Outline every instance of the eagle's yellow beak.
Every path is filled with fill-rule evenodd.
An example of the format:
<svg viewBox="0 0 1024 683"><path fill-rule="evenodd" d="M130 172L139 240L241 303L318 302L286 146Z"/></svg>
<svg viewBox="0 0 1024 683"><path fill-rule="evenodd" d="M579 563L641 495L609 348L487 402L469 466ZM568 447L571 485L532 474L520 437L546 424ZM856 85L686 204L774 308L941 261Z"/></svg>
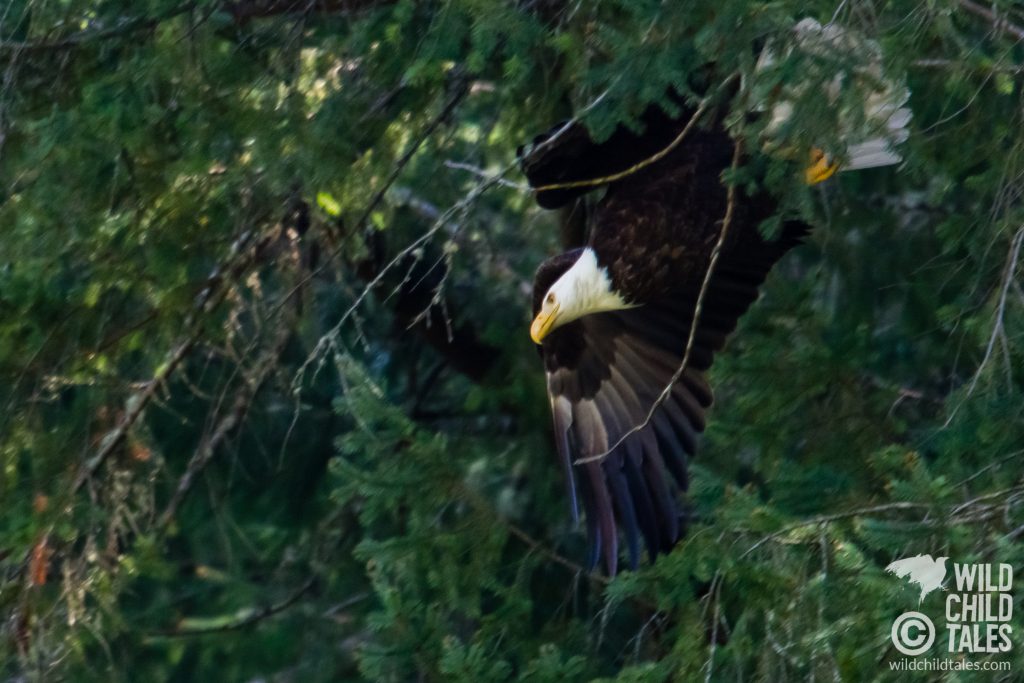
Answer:
<svg viewBox="0 0 1024 683"><path fill-rule="evenodd" d="M813 185L824 181L831 177L838 169L839 165L830 160L823 150L817 148L811 150L810 161L812 164L805 169L805 180L808 185Z"/></svg>
<svg viewBox="0 0 1024 683"><path fill-rule="evenodd" d="M560 304L556 303L549 309L540 311L533 321L530 328L530 335L535 344L540 344L545 337L551 332L557 319L558 313L560 308Z"/></svg>

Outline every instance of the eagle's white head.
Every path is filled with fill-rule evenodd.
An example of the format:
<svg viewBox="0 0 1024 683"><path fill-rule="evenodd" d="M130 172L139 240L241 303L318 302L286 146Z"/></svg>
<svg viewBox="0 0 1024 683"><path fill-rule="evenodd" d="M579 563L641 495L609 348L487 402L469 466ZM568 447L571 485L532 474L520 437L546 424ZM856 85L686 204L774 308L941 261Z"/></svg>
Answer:
<svg viewBox="0 0 1024 683"><path fill-rule="evenodd" d="M631 308L622 296L614 290L607 269L599 265L596 254L589 246L578 251L576 260L565 262L564 256L549 260L538 271L535 288L542 285L544 275L551 276L551 269L568 266L545 291L538 310L535 302L535 316L530 329L531 338L538 344L554 329L587 315L594 313Z"/></svg>

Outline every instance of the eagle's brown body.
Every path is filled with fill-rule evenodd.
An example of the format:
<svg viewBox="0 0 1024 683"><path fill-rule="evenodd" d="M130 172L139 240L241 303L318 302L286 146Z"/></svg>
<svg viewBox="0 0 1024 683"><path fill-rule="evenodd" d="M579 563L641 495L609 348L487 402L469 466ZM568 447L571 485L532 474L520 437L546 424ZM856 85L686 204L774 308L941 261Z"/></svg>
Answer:
<svg viewBox="0 0 1024 683"><path fill-rule="evenodd" d="M631 302L645 302L683 287L699 286L707 267L713 247L719 237L727 208L727 190L721 179L722 172L730 166L733 153L732 141L724 131L693 130L682 144L665 158L610 186L601 204L592 228L590 243L600 262L608 268L615 289L624 293ZM726 252L759 247L762 243L757 233L757 226L775 212L775 202L765 195L751 199L740 192L733 213Z"/></svg>

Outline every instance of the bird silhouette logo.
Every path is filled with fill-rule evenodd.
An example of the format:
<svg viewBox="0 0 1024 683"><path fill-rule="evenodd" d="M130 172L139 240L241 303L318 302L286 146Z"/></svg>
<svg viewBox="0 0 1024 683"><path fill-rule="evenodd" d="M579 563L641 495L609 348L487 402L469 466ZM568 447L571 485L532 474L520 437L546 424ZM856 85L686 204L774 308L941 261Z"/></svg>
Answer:
<svg viewBox="0 0 1024 683"><path fill-rule="evenodd" d="M942 583L947 573L946 564L948 557L940 557L933 559L930 555L924 554L893 561L884 570L901 578L905 578L911 583L917 584L921 590L919 604L925 596L936 589L943 588Z"/></svg>

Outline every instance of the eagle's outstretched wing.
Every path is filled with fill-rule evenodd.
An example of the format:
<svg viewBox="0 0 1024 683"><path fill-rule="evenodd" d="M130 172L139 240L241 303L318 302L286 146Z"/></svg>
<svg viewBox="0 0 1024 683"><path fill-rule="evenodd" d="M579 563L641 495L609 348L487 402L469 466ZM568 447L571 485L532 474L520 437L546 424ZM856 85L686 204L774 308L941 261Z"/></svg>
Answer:
<svg viewBox="0 0 1024 683"><path fill-rule="evenodd" d="M712 403L712 393L704 374L739 318L758 296L758 289L773 264L806 233L806 225L788 222L779 240L770 243L757 238L746 240L747 247L723 253L707 293L686 371L644 429L632 434L601 460L575 464L577 460L604 453L635 427L642 424L682 362L699 291L687 288L637 308L589 315L553 331L542 344L558 450L573 489L579 492L585 512L593 567L603 555L608 573L615 574L618 556L618 531L623 531L631 565L638 565L641 535L652 558L670 549L684 531L686 515L680 511L676 492L687 488L687 458L696 452L697 436L705 427L705 411Z"/></svg>

